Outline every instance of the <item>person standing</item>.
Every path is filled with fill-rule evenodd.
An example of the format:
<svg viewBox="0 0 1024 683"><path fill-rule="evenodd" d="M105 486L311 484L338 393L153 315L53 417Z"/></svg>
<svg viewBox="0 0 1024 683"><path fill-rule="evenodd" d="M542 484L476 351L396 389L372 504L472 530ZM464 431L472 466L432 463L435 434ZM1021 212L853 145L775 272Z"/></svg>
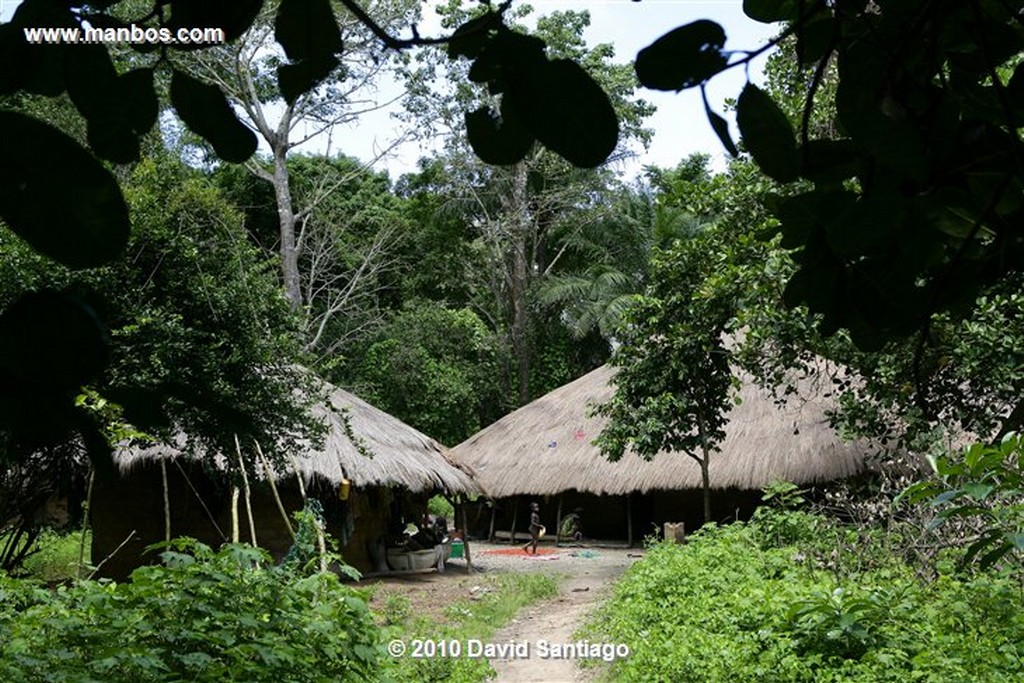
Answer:
<svg viewBox="0 0 1024 683"><path fill-rule="evenodd" d="M533 556L537 554L537 545L540 538L543 534L544 528L541 524L539 510L539 503L533 502L531 505L531 514L529 530L532 539L523 548L524 552L532 552Z"/></svg>

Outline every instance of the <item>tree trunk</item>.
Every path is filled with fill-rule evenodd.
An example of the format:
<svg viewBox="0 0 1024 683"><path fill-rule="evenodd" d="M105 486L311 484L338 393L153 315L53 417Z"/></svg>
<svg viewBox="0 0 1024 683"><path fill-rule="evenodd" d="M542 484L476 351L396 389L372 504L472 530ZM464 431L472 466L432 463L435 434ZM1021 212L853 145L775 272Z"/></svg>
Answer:
<svg viewBox="0 0 1024 683"><path fill-rule="evenodd" d="M517 390L519 406L529 402L529 367L530 363L529 334L529 313L527 297L530 276L529 249L528 239L530 223L527 202L527 167L525 162L520 162L515 166L510 201L508 208L514 226L513 231L511 262L510 295L512 307L511 341L517 368Z"/></svg>
<svg viewBox="0 0 1024 683"><path fill-rule="evenodd" d="M274 161L273 182L279 220L282 279L286 297L293 309L297 310L302 306L298 262L298 251L296 241L295 216L289 184L289 173L287 167L286 150L280 146L274 149Z"/></svg>
<svg viewBox="0 0 1024 683"><path fill-rule="evenodd" d="M711 520L711 493L709 471L709 462L710 450L707 445L707 438L705 424L702 412L698 410L696 415L698 423L698 433L701 443L702 457L699 461L702 479L703 499L704 524L708 524Z"/></svg>

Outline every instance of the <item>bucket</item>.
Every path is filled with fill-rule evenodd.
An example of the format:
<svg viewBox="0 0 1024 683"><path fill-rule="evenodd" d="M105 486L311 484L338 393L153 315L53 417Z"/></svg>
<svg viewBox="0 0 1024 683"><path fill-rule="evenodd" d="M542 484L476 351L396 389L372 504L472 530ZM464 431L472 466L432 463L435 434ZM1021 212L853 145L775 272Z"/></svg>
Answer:
<svg viewBox="0 0 1024 683"><path fill-rule="evenodd" d="M460 558L464 557L464 543L460 540L456 539L451 542L451 551L449 557L452 558Z"/></svg>

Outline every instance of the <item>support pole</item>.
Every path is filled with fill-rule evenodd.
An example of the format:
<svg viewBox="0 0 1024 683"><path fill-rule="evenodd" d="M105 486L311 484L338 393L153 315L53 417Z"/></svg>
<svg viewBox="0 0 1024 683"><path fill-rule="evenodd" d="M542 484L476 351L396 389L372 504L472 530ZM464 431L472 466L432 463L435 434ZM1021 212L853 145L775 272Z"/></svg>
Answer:
<svg viewBox="0 0 1024 683"><path fill-rule="evenodd" d="M516 543L515 538L515 533L517 520L518 508L517 501L518 503L517 497L513 496L512 499L513 510L513 514L510 535L510 542L513 546Z"/></svg>
<svg viewBox="0 0 1024 683"><path fill-rule="evenodd" d="M165 541L168 542L171 540L171 527L168 478L166 466L166 460L160 459L162 477L163 493L165 532Z"/></svg>
<svg viewBox="0 0 1024 683"><path fill-rule="evenodd" d="M258 546L251 504L251 493L244 461L240 450L240 446L237 434L235 434L236 452L238 456L240 471L242 477L244 490L246 511L250 530L251 543L254 548Z"/></svg>
<svg viewBox="0 0 1024 683"><path fill-rule="evenodd" d="M277 508L281 515L287 530L293 542L296 537L295 533L281 499L274 479L274 475L266 459L258 442L253 441L272 492Z"/></svg>
<svg viewBox="0 0 1024 683"><path fill-rule="evenodd" d="M632 510L631 503L632 493L626 493L626 500L627 522L627 539L628 545L631 549L633 546L633 529Z"/></svg>
<svg viewBox="0 0 1024 683"><path fill-rule="evenodd" d="M467 567L467 572L471 573L473 569L471 557L468 529L466 507L467 507L464 501L461 506L461 511L463 534L463 544Z"/></svg>
<svg viewBox="0 0 1024 683"><path fill-rule="evenodd" d="M562 524L562 507L564 494L559 494L556 517L555 534L555 546L559 548L560 532Z"/></svg>
<svg viewBox="0 0 1024 683"><path fill-rule="evenodd" d="M238 504L240 492L237 486L233 486L232 489L231 515L232 527L232 544L238 544L240 539L238 509Z"/></svg>
<svg viewBox="0 0 1024 683"><path fill-rule="evenodd" d="M85 542L88 529L90 525L91 510L91 506L94 478L94 470L90 467L85 505L85 512L82 531L80 539L78 559L78 564L76 574L78 578L82 578L84 571Z"/></svg>
<svg viewBox="0 0 1024 683"><path fill-rule="evenodd" d="M491 511L491 515L488 538L488 542L494 542L495 528L496 515L497 503L495 500L492 500Z"/></svg>

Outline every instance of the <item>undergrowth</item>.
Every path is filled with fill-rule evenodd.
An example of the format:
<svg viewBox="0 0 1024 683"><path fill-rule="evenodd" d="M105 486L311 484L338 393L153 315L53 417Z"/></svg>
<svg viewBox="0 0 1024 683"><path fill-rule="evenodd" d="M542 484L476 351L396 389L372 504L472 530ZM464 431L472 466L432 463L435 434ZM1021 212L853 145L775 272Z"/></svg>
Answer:
<svg viewBox="0 0 1024 683"><path fill-rule="evenodd" d="M706 528L690 537L687 544L661 543L651 545L645 558L629 570L609 600L582 631L591 640L628 643L632 656L616 662L608 673L612 680L718 683L850 683L924 681L983 681L994 683L1024 680L1024 598L1019 580L1006 573L952 573L953 562L935 581L924 581L896 554L882 532L861 532L800 511L762 509L752 522Z"/></svg>

